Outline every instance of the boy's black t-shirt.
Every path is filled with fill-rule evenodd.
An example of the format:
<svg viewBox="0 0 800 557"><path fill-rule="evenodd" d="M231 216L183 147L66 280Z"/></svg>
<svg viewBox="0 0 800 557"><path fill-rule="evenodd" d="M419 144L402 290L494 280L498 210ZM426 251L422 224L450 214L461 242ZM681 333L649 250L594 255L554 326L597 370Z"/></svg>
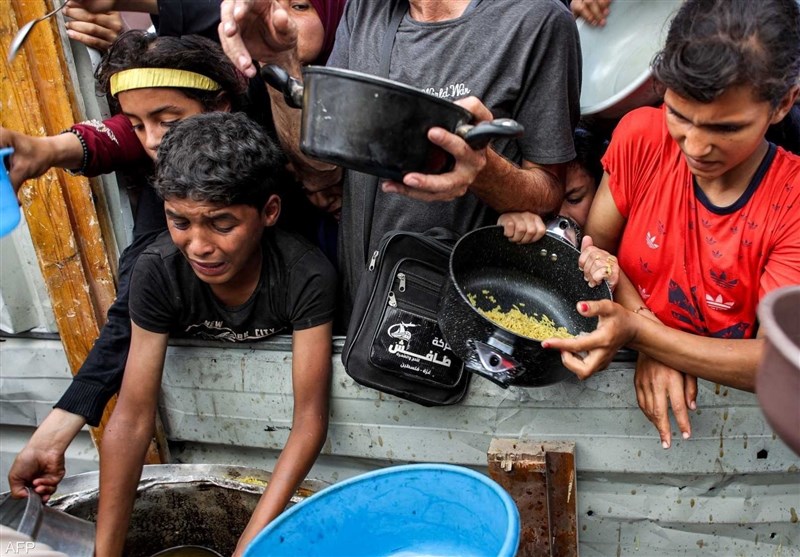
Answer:
<svg viewBox="0 0 800 557"><path fill-rule="evenodd" d="M166 232L145 250L137 261L131 282L129 307L132 321L141 328L156 333L168 333L172 338L197 338L235 342L251 342L260 340L277 333L310 328L332 321L335 307L336 275L330 262L317 248L299 236L272 227L265 230L262 240L263 260L260 280L252 296L241 306L228 307L219 302L208 285L198 278L185 258Z"/></svg>

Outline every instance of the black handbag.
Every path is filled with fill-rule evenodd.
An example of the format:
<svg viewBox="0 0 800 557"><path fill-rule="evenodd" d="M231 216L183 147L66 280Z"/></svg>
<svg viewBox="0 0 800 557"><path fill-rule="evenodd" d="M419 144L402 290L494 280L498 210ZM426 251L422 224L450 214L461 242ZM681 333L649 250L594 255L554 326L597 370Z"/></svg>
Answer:
<svg viewBox="0 0 800 557"><path fill-rule="evenodd" d="M468 387L470 374L445 340L437 322L437 316L441 289L447 278L452 243L429 234L395 231L384 235L357 290L342 357L346 372L358 383L426 406L455 404L462 399Z"/></svg>

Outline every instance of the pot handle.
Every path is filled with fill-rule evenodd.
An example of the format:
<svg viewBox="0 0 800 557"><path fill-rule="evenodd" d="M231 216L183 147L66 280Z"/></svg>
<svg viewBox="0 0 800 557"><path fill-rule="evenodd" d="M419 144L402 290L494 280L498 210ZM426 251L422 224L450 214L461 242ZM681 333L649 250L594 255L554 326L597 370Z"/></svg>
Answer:
<svg viewBox="0 0 800 557"><path fill-rule="evenodd" d="M580 226L575 220L570 217L559 215L547 223L547 232L552 236L580 250L582 238L582 231Z"/></svg>
<svg viewBox="0 0 800 557"><path fill-rule="evenodd" d="M487 146L492 139L507 138L517 138L522 136L524 132L524 127L513 119L505 118L502 118L474 125L465 124L460 126L456 129L455 133L461 137L469 144L472 149L481 149Z"/></svg>
<svg viewBox="0 0 800 557"><path fill-rule="evenodd" d="M477 358L470 358L465 361L465 366L470 370L490 380L503 388L507 388L525 369L507 353L509 346L495 346L497 340L493 337L488 343L477 341L471 341Z"/></svg>
<svg viewBox="0 0 800 557"><path fill-rule="evenodd" d="M286 102L289 107L300 109L303 105L303 94L304 88L302 83L298 80L291 77L282 67L275 65L268 65L261 68L260 72L265 82L275 89L283 93Z"/></svg>

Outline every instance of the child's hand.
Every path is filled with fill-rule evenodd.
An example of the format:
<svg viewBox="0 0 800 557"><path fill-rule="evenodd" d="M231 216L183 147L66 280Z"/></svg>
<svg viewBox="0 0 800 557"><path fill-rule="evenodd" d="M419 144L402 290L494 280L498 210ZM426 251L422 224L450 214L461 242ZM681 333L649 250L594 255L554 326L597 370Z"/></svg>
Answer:
<svg viewBox="0 0 800 557"><path fill-rule="evenodd" d="M498 225L504 226L504 235L511 241L517 243L531 243L540 239L546 233L546 227L540 216L534 213L528 212L509 212L501 215L498 220Z"/></svg>

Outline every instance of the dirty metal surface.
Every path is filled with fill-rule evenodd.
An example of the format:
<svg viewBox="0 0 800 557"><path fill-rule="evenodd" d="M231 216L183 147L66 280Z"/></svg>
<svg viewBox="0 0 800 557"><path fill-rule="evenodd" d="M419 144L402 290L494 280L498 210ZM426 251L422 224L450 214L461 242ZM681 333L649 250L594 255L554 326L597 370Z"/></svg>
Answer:
<svg viewBox="0 0 800 557"><path fill-rule="evenodd" d="M233 554L236 544L271 476L270 472L246 467L214 465L173 464L145 466L138 489L124 551L125 557L148 557L164 549L182 545L197 545L210 548L224 555ZM66 478L59 487L51 505L78 517L93 521L97 519L98 474L93 472ZM328 484L314 480L305 482L292 500L293 505Z"/></svg>

